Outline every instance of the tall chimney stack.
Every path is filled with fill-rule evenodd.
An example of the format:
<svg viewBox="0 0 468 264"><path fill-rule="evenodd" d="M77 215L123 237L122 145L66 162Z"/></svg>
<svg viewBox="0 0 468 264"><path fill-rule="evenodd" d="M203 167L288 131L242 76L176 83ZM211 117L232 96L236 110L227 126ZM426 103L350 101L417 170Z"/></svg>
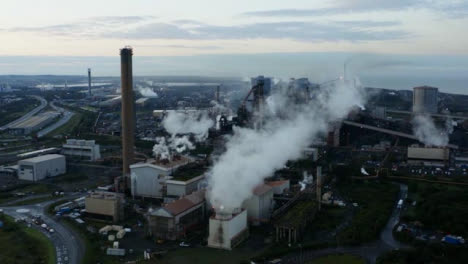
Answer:
<svg viewBox="0 0 468 264"><path fill-rule="evenodd" d="M220 88L219 84L216 88L216 94L215 92L216 102L219 103L220 103Z"/></svg>
<svg viewBox="0 0 468 264"><path fill-rule="evenodd" d="M129 165L133 163L134 157L134 131L135 125L134 114L133 85L132 62L133 49L127 46L120 50L121 62L121 107L122 127L122 131L121 135L122 139L123 182L124 189L127 189L130 173Z"/></svg>
<svg viewBox="0 0 468 264"><path fill-rule="evenodd" d="M89 96L90 96L92 95L91 90L91 68L88 68L88 88Z"/></svg>
<svg viewBox="0 0 468 264"><path fill-rule="evenodd" d="M322 170L321 166L319 166L317 167L316 184L316 191L317 197L318 209L320 212L321 208L321 203L322 197L321 193L322 185Z"/></svg>

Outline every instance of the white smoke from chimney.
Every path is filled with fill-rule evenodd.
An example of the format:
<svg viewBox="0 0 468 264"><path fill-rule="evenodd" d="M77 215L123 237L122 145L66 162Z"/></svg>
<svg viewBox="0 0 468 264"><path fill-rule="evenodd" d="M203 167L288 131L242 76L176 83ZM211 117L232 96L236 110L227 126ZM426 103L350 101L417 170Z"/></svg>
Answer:
<svg viewBox="0 0 468 264"><path fill-rule="evenodd" d="M411 122L413 126L413 133L418 139L420 141L426 145L432 146L436 146L440 147L447 146L449 142L449 132L453 131L453 127L451 127L451 120L450 125L443 129L438 129L429 115L420 114L415 116Z"/></svg>
<svg viewBox="0 0 468 264"><path fill-rule="evenodd" d="M164 119L162 123L166 131L172 135L172 136L180 134L193 134L197 141L202 141L206 139L208 135L208 131L214 124L213 120L208 117L206 113L198 113L198 112L194 114L181 112L171 111Z"/></svg>
<svg viewBox="0 0 468 264"><path fill-rule="evenodd" d="M139 92L143 97L152 98L157 98L158 96L158 95L153 89L148 87L144 87L137 85L137 88Z"/></svg>
<svg viewBox="0 0 468 264"><path fill-rule="evenodd" d="M345 117L354 105L364 105L364 98L360 89L342 81L333 86L323 88L317 92L317 96L306 105L296 105L290 100L284 99L288 96L281 90L274 93L266 100L265 123L261 130L235 127L233 136L228 139L226 146L226 152L222 154L209 171L209 190L207 194L212 204L216 206L222 205L228 210L233 210L241 206L242 202L250 197L253 189L267 177L272 176L275 171L284 167L287 161L301 158L302 150L318 137L326 132L329 122L336 121Z"/></svg>
<svg viewBox="0 0 468 264"><path fill-rule="evenodd" d="M153 152L154 156L163 159L172 160L173 154L176 153L181 153L185 151L194 149L195 147L193 143L189 140L189 135L192 135L198 143L207 139L208 135L208 131L215 123L208 117L206 113L190 113L170 111L162 122L165 129L171 136L167 138L161 137L156 138L156 143L153 147Z"/></svg>

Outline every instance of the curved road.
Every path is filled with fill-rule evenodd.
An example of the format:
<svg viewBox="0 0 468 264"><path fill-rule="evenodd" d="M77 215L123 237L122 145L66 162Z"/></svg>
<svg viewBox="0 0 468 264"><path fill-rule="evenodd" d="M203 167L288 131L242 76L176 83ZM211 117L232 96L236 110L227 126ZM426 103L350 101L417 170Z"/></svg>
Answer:
<svg viewBox="0 0 468 264"><path fill-rule="evenodd" d="M4 213L11 216L16 219L26 218L26 222L31 222L31 218L34 216L40 216L43 221L50 227L54 229L55 233L50 233L35 224L31 224L31 226L39 230L47 236L52 242L55 247L57 264L80 264L85 250L84 243L74 231L68 228L63 224L48 216L45 212L46 207L56 200L30 205L9 207L2 207ZM80 197L81 195L72 195L61 198L70 199ZM21 213L16 211L19 209L25 209L30 210L26 213Z"/></svg>
<svg viewBox="0 0 468 264"><path fill-rule="evenodd" d="M40 138L46 135L56 129L65 124L73 117L74 113L63 108L59 107L54 104L56 102L52 102L50 105L54 109L62 114L62 116L58 121L51 125L41 130L36 135Z"/></svg>
<svg viewBox="0 0 468 264"><path fill-rule="evenodd" d="M18 119L11 122L1 127L0 126L0 131L5 130L12 126L17 124L31 117L43 109L47 106L47 100L39 96L34 95L30 96L33 97L40 101L41 103L40 105Z"/></svg>

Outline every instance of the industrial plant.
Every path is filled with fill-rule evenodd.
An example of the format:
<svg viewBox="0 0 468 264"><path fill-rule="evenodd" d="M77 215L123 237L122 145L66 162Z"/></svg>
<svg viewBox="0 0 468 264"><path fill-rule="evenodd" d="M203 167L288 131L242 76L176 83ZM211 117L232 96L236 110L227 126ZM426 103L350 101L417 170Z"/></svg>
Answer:
<svg viewBox="0 0 468 264"><path fill-rule="evenodd" d="M460 100L428 86L415 87L410 91L396 91L363 87L358 80L347 75L323 82L315 82L304 76L285 80L261 75L247 79L211 78L162 79L133 76L133 47L126 46L120 50L120 80L94 76L91 80L91 67L75 87L71 80L33 96L16 96L1 97L2 106L24 101L36 101L29 113L19 119L10 121L1 128L3 148L9 153L0 157L4 163L0 168L2 188L13 198L46 200L50 197L30 191L12 191L21 186L35 184L52 188L50 213L51 221L32 216L38 223L66 221L92 240L100 258L119 261L164 260L186 248L196 252L202 248L212 255L221 251L242 252L253 250L244 258L252 263L297 263L303 251L344 245L354 246L377 239L379 232L392 232L396 222L408 233L434 232L402 219L376 219L370 210L374 199L385 207L384 215L394 212L397 217L409 208L405 189L394 190L408 180L444 184L465 185L468 163L466 133L468 116L458 108L449 112L451 102ZM375 234L367 240L353 231L362 220L373 221ZM375 194L371 199L362 197L374 191L382 193L382 198ZM391 242L378 240L386 246L375 250L382 251Z"/></svg>

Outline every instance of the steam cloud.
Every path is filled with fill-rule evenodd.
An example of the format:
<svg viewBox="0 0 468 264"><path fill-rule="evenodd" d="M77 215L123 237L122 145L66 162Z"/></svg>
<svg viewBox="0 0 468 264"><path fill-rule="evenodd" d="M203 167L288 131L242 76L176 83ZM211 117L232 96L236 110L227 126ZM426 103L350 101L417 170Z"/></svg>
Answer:
<svg viewBox="0 0 468 264"><path fill-rule="evenodd" d="M154 92L152 88L147 87L137 86L137 88L141 95L148 98L157 98L158 96L159 95L155 92Z"/></svg>
<svg viewBox="0 0 468 264"><path fill-rule="evenodd" d="M441 129L437 128L432 119L429 115L420 114L414 117L412 121L414 135L418 138L418 140L425 144L425 145L442 147L448 145L449 141L449 134L453 132L453 122L451 119L447 119L445 125L445 129Z"/></svg>
<svg viewBox="0 0 468 264"><path fill-rule="evenodd" d="M197 142L205 141L208 136L208 131L215 123L204 113L198 113L194 114L174 111L170 111L164 119L162 123L166 131L171 135L169 138L161 137L156 138L156 143L153 147L153 155L162 159L166 159L171 160L174 153L181 153L187 150L190 150L196 148L189 138L189 134L193 136Z"/></svg>
<svg viewBox="0 0 468 264"><path fill-rule="evenodd" d="M275 171L284 167L287 161L301 158L302 150L318 137L327 131L328 123L344 118L355 105L364 105L364 97L360 89L341 81L327 88L322 88L308 104L294 104L292 99L289 99L284 90L275 91L266 101L265 122L262 129L258 130L235 127L233 136L229 138L226 144L227 151L222 154L209 171L209 189L207 195L213 205L229 212L241 206L242 202L250 197L253 189L267 177L272 176Z"/></svg>

